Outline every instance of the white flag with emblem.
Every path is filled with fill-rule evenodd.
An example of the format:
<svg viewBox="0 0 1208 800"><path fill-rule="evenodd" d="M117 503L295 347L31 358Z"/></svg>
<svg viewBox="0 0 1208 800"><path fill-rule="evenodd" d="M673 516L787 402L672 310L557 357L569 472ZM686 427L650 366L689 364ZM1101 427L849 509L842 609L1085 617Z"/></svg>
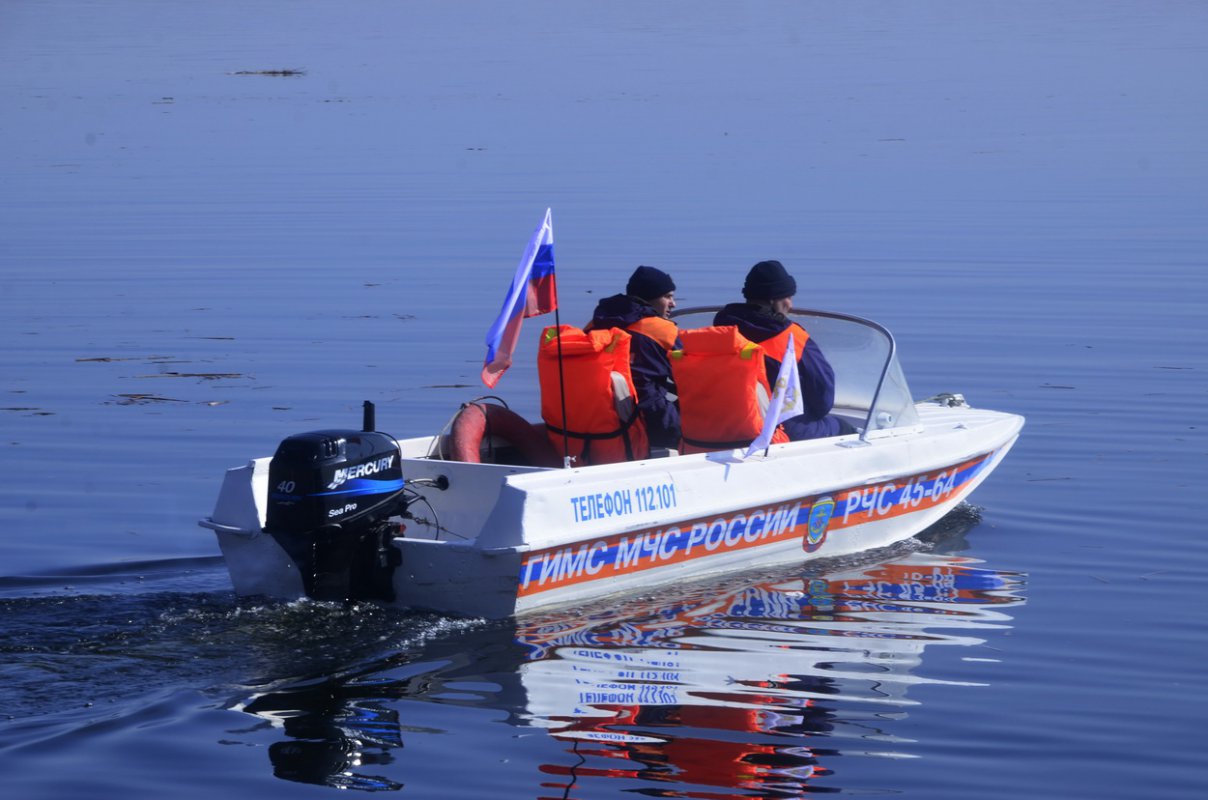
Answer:
<svg viewBox="0 0 1208 800"><path fill-rule="evenodd" d="M776 428L786 420L803 414L798 366L792 332L787 339L785 351L781 360L781 365L760 435L753 441L743 457L747 458L759 450L765 450L769 447Z"/></svg>

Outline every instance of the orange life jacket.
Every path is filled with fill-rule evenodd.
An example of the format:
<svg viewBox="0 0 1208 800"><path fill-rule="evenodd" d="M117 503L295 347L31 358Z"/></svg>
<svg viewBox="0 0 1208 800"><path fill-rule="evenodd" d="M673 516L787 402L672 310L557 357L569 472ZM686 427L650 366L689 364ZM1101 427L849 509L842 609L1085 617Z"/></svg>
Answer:
<svg viewBox="0 0 1208 800"><path fill-rule="evenodd" d="M541 389L541 411L550 441L560 455L575 457L580 464L601 464L648 458L649 447L645 426L637 410L635 389L630 372L630 334L618 328L584 331L568 324L557 328L550 326L543 330L538 353L538 370ZM559 375L559 355L561 359L562 380ZM563 400L561 387L565 387L565 405ZM564 406L567 418L563 419Z"/></svg>
<svg viewBox="0 0 1208 800"><path fill-rule="evenodd" d="M764 350L766 355L781 364L789 334L793 335L796 360L800 361L809 338L809 334L797 323L791 322L785 330L775 336L760 343Z"/></svg>
<svg viewBox="0 0 1208 800"><path fill-rule="evenodd" d="M770 392L764 360L764 348L743 337L735 326L714 326L679 332L684 348L671 352L670 359L679 399L682 436L681 453L693 453L747 447L761 432ZM778 427L771 442L787 442L789 437Z"/></svg>
<svg viewBox="0 0 1208 800"><path fill-rule="evenodd" d="M656 341L668 352L675 350L679 329L673 321L656 316L648 316L626 326L625 331L640 333Z"/></svg>

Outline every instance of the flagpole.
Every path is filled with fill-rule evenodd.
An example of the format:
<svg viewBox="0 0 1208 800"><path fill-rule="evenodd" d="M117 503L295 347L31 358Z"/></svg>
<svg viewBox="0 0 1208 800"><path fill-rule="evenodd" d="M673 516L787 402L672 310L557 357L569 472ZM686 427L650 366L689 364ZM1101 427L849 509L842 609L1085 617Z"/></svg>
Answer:
<svg viewBox="0 0 1208 800"><path fill-rule="evenodd" d="M568 455L569 445L566 421L567 413L563 357L554 260L551 210L547 208L544 219L533 235L518 268L499 316L487 334L487 359L482 372L482 381L492 389L510 364L512 355L519 337L520 324L524 318L554 311L557 336L557 349L559 388L563 427L564 467L569 467L572 460ZM534 281L533 269L538 258L541 258L541 270ZM492 372L491 367L498 364L498 371ZM547 253L542 256L543 247Z"/></svg>
<svg viewBox="0 0 1208 800"><path fill-rule="evenodd" d="M563 467L569 469L572 459L569 454L568 434L567 432L569 427L567 419L566 398L564 381L563 358L560 325L560 316L556 300L557 289L555 284L554 290L555 294L555 328L557 336L557 353L562 427L562 434L564 449Z"/></svg>

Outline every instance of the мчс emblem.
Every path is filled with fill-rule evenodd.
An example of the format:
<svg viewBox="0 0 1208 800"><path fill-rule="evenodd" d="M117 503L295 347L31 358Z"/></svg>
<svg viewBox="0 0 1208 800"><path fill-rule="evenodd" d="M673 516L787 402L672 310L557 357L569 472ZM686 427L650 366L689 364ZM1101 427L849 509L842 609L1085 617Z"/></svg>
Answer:
<svg viewBox="0 0 1208 800"><path fill-rule="evenodd" d="M803 549L809 552L815 552L825 540L828 527L834 511L835 501L831 496L826 496L816 500L813 504L810 511L807 524L808 530L803 542Z"/></svg>

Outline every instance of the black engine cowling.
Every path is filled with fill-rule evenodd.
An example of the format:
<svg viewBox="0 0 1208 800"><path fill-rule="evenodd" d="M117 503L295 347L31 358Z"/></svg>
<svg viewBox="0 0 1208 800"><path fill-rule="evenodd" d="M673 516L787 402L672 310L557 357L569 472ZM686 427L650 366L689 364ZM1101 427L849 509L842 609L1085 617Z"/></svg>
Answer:
<svg viewBox="0 0 1208 800"><path fill-rule="evenodd" d="M368 430L324 430L293 435L282 441L270 463L266 532L274 536L299 567L309 596L319 599L393 599L392 576L400 558L391 541L398 529L386 520L407 510L400 454L396 441L386 434Z"/></svg>

